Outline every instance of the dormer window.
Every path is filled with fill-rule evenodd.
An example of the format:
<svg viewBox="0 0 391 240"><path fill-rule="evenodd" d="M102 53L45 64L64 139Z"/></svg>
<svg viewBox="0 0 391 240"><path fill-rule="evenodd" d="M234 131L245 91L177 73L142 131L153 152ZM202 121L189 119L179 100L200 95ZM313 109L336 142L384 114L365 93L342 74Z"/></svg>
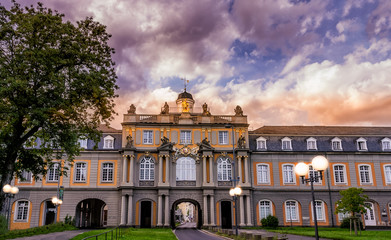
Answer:
<svg viewBox="0 0 391 240"><path fill-rule="evenodd" d="M307 150L317 150L317 142L315 138L311 137L307 139Z"/></svg>
<svg viewBox="0 0 391 240"><path fill-rule="evenodd" d="M360 151L366 151L368 150L367 147L366 139L362 138L360 138L356 140L357 144L357 150Z"/></svg>
<svg viewBox="0 0 391 240"><path fill-rule="evenodd" d="M264 137L260 137L256 139L257 146L257 150L265 150L267 149L266 140Z"/></svg>
<svg viewBox="0 0 391 240"><path fill-rule="evenodd" d="M285 137L281 140L282 144L282 150L283 150L287 151L292 150L291 139L287 137Z"/></svg>
<svg viewBox="0 0 391 240"><path fill-rule="evenodd" d="M104 139L104 144L103 148L106 149L113 149L114 147L114 139L113 137L109 135L110 136L106 136Z"/></svg>
<svg viewBox="0 0 391 240"><path fill-rule="evenodd" d="M78 141L80 148L88 149L87 148L87 143L88 139L84 137L81 137Z"/></svg>
<svg viewBox="0 0 391 240"><path fill-rule="evenodd" d="M382 145L382 150L385 151L391 151L391 139L387 138L383 138L381 141Z"/></svg>
<svg viewBox="0 0 391 240"><path fill-rule="evenodd" d="M340 138L336 137L331 140L332 150L335 151L342 151L342 142Z"/></svg>

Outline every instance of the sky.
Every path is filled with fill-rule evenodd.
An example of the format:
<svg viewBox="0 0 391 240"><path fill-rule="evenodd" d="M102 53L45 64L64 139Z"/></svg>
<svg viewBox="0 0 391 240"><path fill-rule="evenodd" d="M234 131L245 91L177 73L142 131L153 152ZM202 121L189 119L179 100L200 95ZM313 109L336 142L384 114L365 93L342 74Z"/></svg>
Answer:
<svg viewBox="0 0 391 240"><path fill-rule="evenodd" d="M113 56L116 66L119 87L116 108L118 115L112 123L113 127L120 129L120 124L130 104L135 104L138 114L159 114L164 102L175 108L175 101L184 88L181 78L188 79L187 91L194 96L196 108L207 102L212 115L226 114L233 115L235 106L240 104L253 130L264 125L332 125L391 126L391 1L385 0L258 0L254 1L236 0L147 0L143 1L131 0L41 0L45 6L65 14L65 19L74 22L90 16L106 26L112 37L109 44L116 52ZM18 0L22 5L36 3L35 0ZM2 5L9 6L9 0L2 0Z"/></svg>

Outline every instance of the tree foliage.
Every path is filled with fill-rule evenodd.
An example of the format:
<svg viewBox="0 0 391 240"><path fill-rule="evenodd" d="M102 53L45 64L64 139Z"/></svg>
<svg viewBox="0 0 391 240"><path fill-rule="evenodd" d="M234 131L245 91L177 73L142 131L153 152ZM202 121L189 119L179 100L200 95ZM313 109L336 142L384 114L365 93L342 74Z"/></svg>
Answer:
<svg viewBox="0 0 391 240"><path fill-rule="evenodd" d="M96 128L103 122L108 123L114 113L114 104L115 92L117 88L114 64L111 57L115 50L108 45L111 35L106 32L106 27L89 17L75 23L63 20L64 15L45 7L40 2L35 6L22 7L13 0L13 5L8 9L0 5L0 163L1 187L5 184L10 182L14 174L20 177L21 171L26 170L31 171L34 175L45 174L46 167L52 158L72 160L79 152L78 139L82 136L98 141L100 136ZM0 197L0 207L2 202Z"/></svg>

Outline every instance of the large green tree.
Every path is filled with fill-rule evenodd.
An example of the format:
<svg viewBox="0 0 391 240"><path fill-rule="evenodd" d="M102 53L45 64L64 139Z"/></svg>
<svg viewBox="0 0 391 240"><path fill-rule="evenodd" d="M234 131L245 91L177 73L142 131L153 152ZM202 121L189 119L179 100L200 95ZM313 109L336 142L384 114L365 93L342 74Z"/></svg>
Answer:
<svg viewBox="0 0 391 240"><path fill-rule="evenodd" d="M34 6L22 7L14 1L12 6L8 9L0 4L0 163L1 187L11 181L14 175L21 177L22 170L29 170L36 176L45 174L46 168L52 159L65 159L71 161L79 152L78 139L82 136L98 141L99 137L98 126L102 123L109 123L114 113L114 102L116 86L116 76L112 59L113 49L108 44L111 35L107 33L105 26L88 17L83 20L73 23L63 20L64 15L45 7L40 3ZM3 204L4 196L1 191L0 200L0 209ZM40 143L36 146L38 138Z"/></svg>
<svg viewBox="0 0 391 240"><path fill-rule="evenodd" d="M341 199L337 201L336 213L348 213L352 216L355 233L357 236L357 220L359 220L355 217L356 213L364 214L366 212L365 203L367 200L368 202L368 196L363 194L363 189L361 188L356 188L352 187L345 190L340 191Z"/></svg>

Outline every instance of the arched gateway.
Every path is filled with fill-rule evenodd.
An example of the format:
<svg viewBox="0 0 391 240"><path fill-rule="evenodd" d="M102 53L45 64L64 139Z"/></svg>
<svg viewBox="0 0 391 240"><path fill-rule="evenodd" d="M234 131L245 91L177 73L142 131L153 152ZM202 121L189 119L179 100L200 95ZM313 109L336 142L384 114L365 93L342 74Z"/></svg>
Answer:
<svg viewBox="0 0 391 240"><path fill-rule="evenodd" d="M98 228L103 227L107 225L107 207L105 202L99 199L89 198L90 199L85 199L77 204L76 209L75 219L76 223L76 227L85 228Z"/></svg>
<svg viewBox="0 0 391 240"><path fill-rule="evenodd" d="M176 214L177 206L182 203L188 202L194 205L194 213L195 214L191 215L191 220L195 222L196 222L196 227L200 229L202 225L202 210L199 203L196 201L192 199L178 199L180 200L176 200L172 205L171 212L171 226L172 228L176 228L176 219L177 221Z"/></svg>

